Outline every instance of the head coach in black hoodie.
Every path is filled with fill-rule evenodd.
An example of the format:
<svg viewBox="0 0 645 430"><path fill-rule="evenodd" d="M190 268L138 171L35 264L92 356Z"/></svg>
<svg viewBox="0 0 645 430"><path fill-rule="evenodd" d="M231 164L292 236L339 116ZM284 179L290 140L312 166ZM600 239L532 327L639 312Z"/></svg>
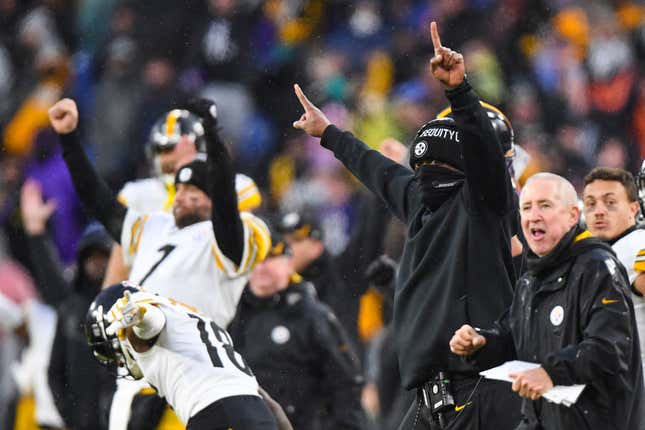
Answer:
<svg viewBox="0 0 645 430"><path fill-rule="evenodd" d="M476 94L465 79L465 67L462 55L442 46L435 23L431 27L435 55L430 62L431 74L445 86L453 117L432 120L420 128L411 147L410 170L370 149L350 133L339 130L306 97L297 85L295 91L305 112L293 126L321 139L321 145L329 150L365 185L383 200L396 217L407 225L407 236L395 286L393 333L403 387L417 390L417 400L402 423L400 429L440 428L505 430L513 428L519 420L519 399L504 386L492 381L478 381L477 368L451 353L448 345L451 335L463 324L490 326L511 303L515 275L511 259L512 214L516 207L501 145L491 121ZM446 385L447 380L452 397L434 398L433 388Z"/></svg>
<svg viewBox="0 0 645 430"><path fill-rule="evenodd" d="M531 251L528 258L528 270L518 282L509 312L491 329L479 334L470 326L464 326L457 331L450 343L451 350L456 354L469 356L485 368L513 358L539 363L542 367L510 375L514 380L512 389L526 399L522 410L524 417L517 430L542 429L605 429L628 430L645 428L645 410L643 406L643 378L638 337L628 280L625 271L609 246L578 226L579 212L575 190L567 180L554 174L542 173L532 176L523 188L520 198L521 225ZM587 384L577 402L570 407L547 402L540 396L555 385Z"/></svg>

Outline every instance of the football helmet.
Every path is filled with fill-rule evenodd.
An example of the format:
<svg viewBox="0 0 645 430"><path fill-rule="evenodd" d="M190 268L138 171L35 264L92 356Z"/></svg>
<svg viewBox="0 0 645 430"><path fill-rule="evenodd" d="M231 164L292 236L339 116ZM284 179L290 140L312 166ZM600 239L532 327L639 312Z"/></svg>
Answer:
<svg viewBox="0 0 645 430"><path fill-rule="evenodd" d="M163 114L155 123L151 130L148 143L149 151L151 155L155 155L160 152L170 150L177 144L182 136L186 135L192 138L196 146L198 152L206 152L206 144L204 134L204 127L201 119L187 110L181 109L174 109Z"/></svg>
<svg viewBox="0 0 645 430"><path fill-rule="evenodd" d="M645 224L645 160L643 160L642 165L640 170L637 174L635 179L636 181L636 186L638 193L638 199L640 206L641 211L639 217L639 223Z"/></svg>
<svg viewBox="0 0 645 430"><path fill-rule="evenodd" d="M510 121L503 112L496 107L486 102L480 101L480 103L486 112L491 122L499 140L506 158L511 158L515 155L514 138L514 132ZM436 118L452 117L452 112L451 107L447 107L438 114Z"/></svg>
<svg viewBox="0 0 645 430"><path fill-rule="evenodd" d="M100 364L110 367L116 367L117 376L133 379L140 379L144 376L135 361L127 343L121 341L118 334L109 335L106 330L110 324L108 318L108 313L112 306L123 296L125 291L135 293L141 291L135 285L125 282L111 286L101 291L91 304L86 315L84 329L87 342L91 349L93 355Z"/></svg>

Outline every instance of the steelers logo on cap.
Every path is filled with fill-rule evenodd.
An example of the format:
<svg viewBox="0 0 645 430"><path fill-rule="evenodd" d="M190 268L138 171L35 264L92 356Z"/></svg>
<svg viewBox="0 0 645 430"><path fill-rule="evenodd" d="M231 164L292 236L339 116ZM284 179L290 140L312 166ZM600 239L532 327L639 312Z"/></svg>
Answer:
<svg viewBox="0 0 645 430"><path fill-rule="evenodd" d="M179 173L178 178L181 182L186 182L190 180L193 174L192 170L188 167L182 169Z"/></svg>
<svg viewBox="0 0 645 430"><path fill-rule="evenodd" d="M414 150L414 155L417 157L421 157L427 152L428 146L426 142L424 141L420 141L415 145Z"/></svg>

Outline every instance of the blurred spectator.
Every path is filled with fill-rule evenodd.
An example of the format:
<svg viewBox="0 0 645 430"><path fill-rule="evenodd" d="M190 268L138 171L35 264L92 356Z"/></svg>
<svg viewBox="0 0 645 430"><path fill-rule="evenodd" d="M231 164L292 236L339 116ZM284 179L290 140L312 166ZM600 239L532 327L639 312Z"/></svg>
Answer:
<svg viewBox="0 0 645 430"><path fill-rule="evenodd" d="M280 220L278 229L291 249L292 255L291 261L294 271L313 285L320 300L331 308L348 335L355 349L360 350L360 344L357 324L360 295L365 291L365 285L360 285L353 289L341 278L340 265L332 257L325 246L323 229L316 216L311 211L287 212Z"/></svg>
<svg viewBox="0 0 645 430"><path fill-rule="evenodd" d="M51 26L48 15L43 11L36 10L23 20L20 36L21 44L26 51L26 56L34 62L29 65L34 68L26 72L27 77L33 70L35 77L35 83L5 128L3 137L4 149L10 154L21 156L26 156L30 154L37 134L41 129L47 126L47 110L62 94L70 74L68 59ZM24 76L21 72L18 76Z"/></svg>
<svg viewBox="0 0 645 430"><path fill-rule="evenodd" d="M281 404L295 428L322 429L361 429L363 424L363 415L360 405L360 393L362 378L355 354L343 329L330 309L317 300L311 285L296 274L287 243L274 236L272 250L265 260L256 265L239 302L236 315L228 328L238 350L253 370L261 386L277 401Z"/></svg>
<svg viewBox="0 0 645 430"><path fill-rule="evenodd" d="M94 114L90 122L90 134L96 156L96 166L99 173L115 187L131 177L145 142L137 140L141 137L136 132L139 126L136 122L140 107L143 88L136 65L137 47L135 41L126 35L121 35L114 38L105 48L100 80L97 85Z"/></svg>
<svg viewBox="0 0 645 430"><path fill-rule="evenodd" d="M50 200L45 203L39 185L33 181L27 181L21 190L21 207L31 255L35 268L36 284L43 298L51 305L57 307L58 316L48 372L48 379L56 406L68 429L78 430L106 428L107 417L114 384L114 377L93 359L87 350L82 325L89 305L100 290L112 243L106 231L97 225L91 225L86 231L78 247L76 273L71 283L67 282L63 275L63 270L52 251L46 232L46 222L57 206Z"/></svg>
<svg viewBox="0 0 645 430"><path fill-rule="evenodd" d="M79 201L66 168L59 145L55 134L50 128L38 134L31 159L24 166L25 178L31 178L42 184L43 192L46 198L56 201L58 209L51 219L50 228L52 236L62 262L67 265L73 262L75 257L76 246L80 237L85 220Z"/></svg>
<svg viewBox="0 0 645 430"><path fill-rule="evenodd" d="M11 386L13 399L8 402L9 408L4 418L8 420L0 423L3 428L31 429L40 428L63 429L63 422L54 403L47 379L47 370L56 322L56 315L53 309L39 301L31 278L22 267L9 260L3 260L0 264L0 291L6 310L10 310L6 317L13 315L13 321L8 318L3 325L6 333L13 331L19 346L13 350L14 357L5 357L13 360L7 370L6 366L3 371L9 371L12 378ZM9 347L7 352L11 353L12 345L9 340L5 345ZM3 384L3 389L9 388Z"/></svg>
<svg viewBox="0 0 645 430"><path fill-rule="evenodd" d="M190 40L187 64L199 67L206 81L235 82L248 82L251 77L250 73L253 69L251 65L249 39L249 16L246 4L237 0L207 0L207 13L199 17L193 28L192 39Z"/></svg>
<svg viewBox="0 0 645 430"><path fill-rule="evenodd" d="M597 164L601 166L617 168L625 168L627 165L627 155L624 144L618 138L612 137L607 140L602 146L598 154Z"/></svg>

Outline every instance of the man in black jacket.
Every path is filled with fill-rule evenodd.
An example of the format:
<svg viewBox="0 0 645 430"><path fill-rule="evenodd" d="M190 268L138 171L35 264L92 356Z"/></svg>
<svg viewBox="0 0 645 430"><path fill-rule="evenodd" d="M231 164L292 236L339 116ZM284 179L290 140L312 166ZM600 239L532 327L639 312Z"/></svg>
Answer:
<svg viewBox="0 0 645 430"><path fill-rule="evenodd" d="M430 63L433 76L444 84L454 117L433 120L420 129L411 147L410 162L413 172L372 150L347 132L343 132L331 124L324 114L309 101L296 84L296 93L306 113L293 125L316 137L322 137L321 144L332 151L339 160L372 191L381 197L395 215L407 225L408 234L400 264L395 293L393 328L402 382L406 389L417 389L417 401L402 424L401 429L449 427L453 429L478 428L503 429L512 428L519 420L519 404L499 383L484 381L477 384L477 368L450 353L448 346L451 334L464 323L491 325L510 304L515 279L510 247L511 236L510 215L514 209L512 188L497 135L477 96L465 79L465 68L462 55L442 46L435 24L431 24L435 55ZM440 401L431 396L433 386L444 386L447 378L450 382L453 399L447 396Z"/></svg>
<svg viewBox="0 0 645 430"><path fill-rule="evenodd" d="M513 358L542 364L538 368L509 375L514 381L511 389L527 399L522 410L524 418L518 429L606 429L631 430L644 428L643 378L637 331L626 273L609 246L578 227L579 212L575 190L564 178L546 172L532 176L523 188L520 198L521 225L531 252L528 258L528 272L519 280L510 310L492 329L480 334L467 324L456 332L449 345L455 354L469 356L482 367L490 367ZM587 384L574 406L568 407L547 402L540 397L555 385Z"/></svg>
<svg viewBox="0 0 645 430"><path fill-rule="evenodd" d="M314 287L294 272L288 245L274 237L272 250L266 259L257 265L252 272L239 304L236 315L228 329L235 343L236 350L244 356L259 382L282 406L296 429L362 429L363 415L360 402L362 376L354 352L345 332L331 310L325 305L316 299Z"/></svg>
<svg viewBox="0 0 645 430"><path fill-rule="evenodd" d="M56 206L50 201L44 203L40 188L36 182L27 180L21 191L21 208L36 284L45 303L56 307L58 317L48 370L48 380L55 403L68 430L87 430L106 429L110 401L115 388L114 377L94 360L88 350L82 326L89 305L100 290L112 242L106 231L96 224L87 228L78 245L76 272L71 284L67 282L50 240L46 234L46 223Z"/></svg>

